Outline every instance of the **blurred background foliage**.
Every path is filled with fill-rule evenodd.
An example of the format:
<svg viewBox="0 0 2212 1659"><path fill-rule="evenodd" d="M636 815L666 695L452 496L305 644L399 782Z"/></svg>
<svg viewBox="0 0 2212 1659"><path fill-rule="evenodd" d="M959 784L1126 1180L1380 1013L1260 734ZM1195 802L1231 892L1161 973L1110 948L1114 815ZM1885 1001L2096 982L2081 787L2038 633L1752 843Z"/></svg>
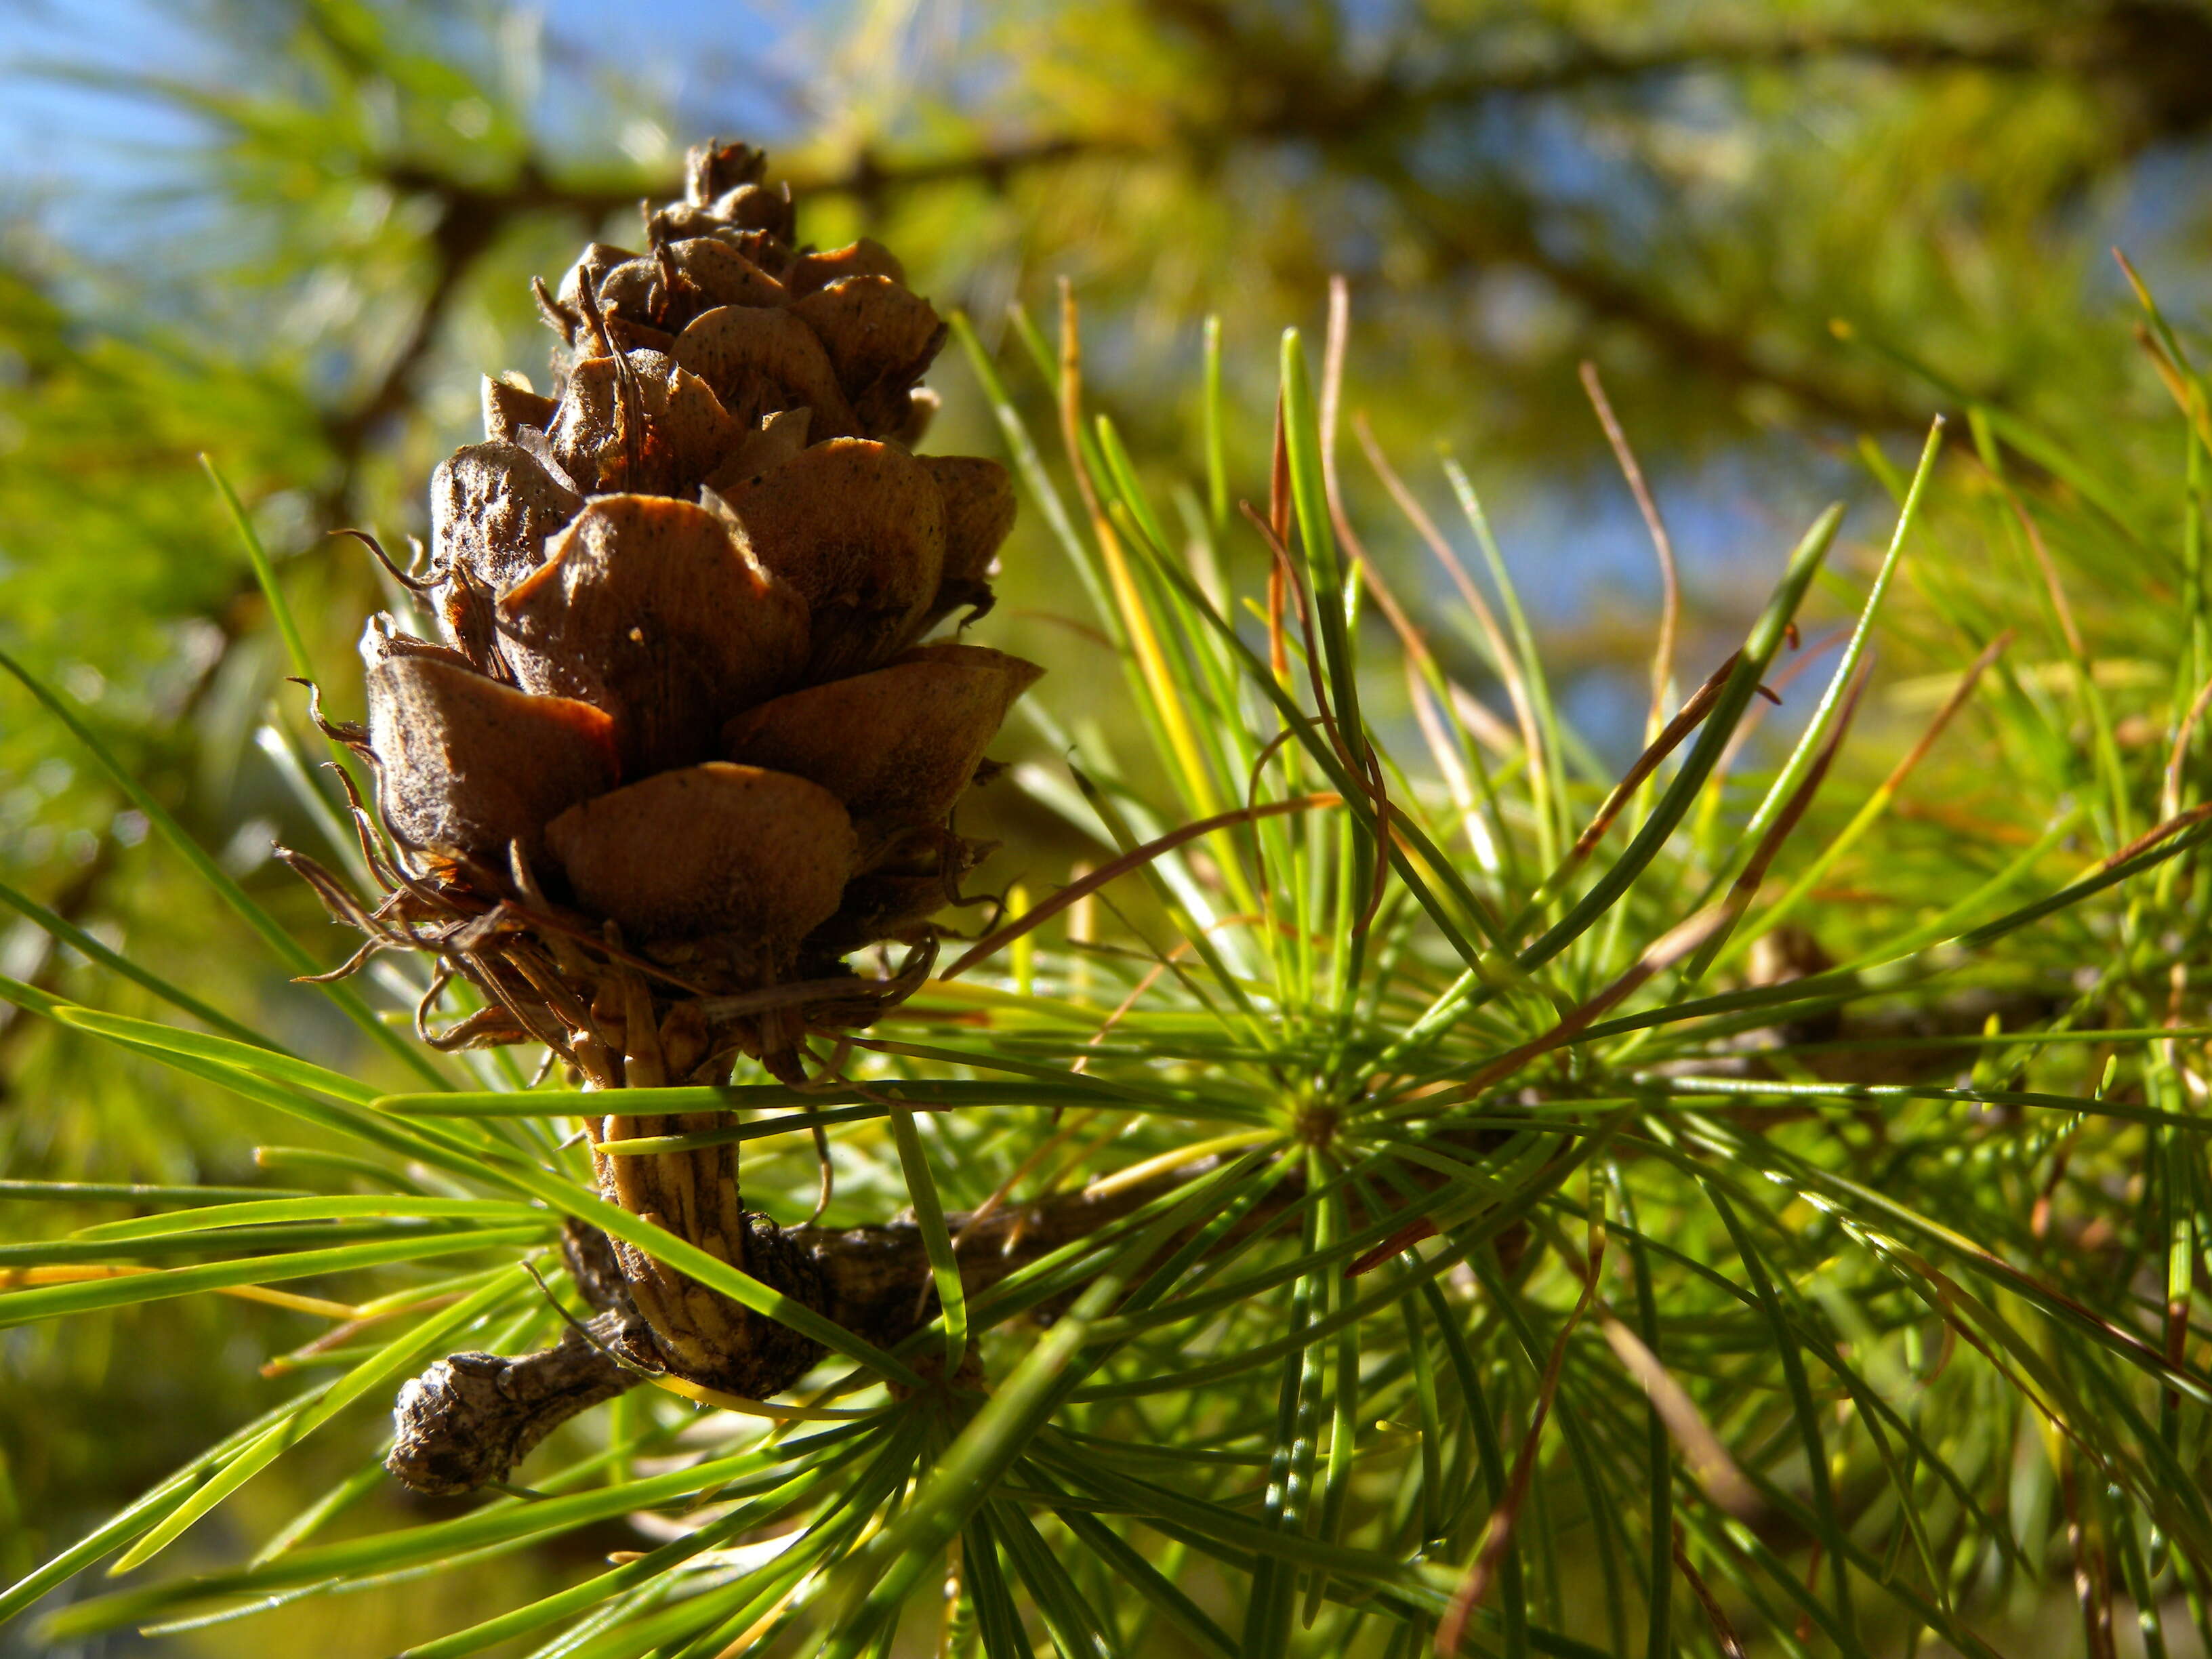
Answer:
<svg viewBox="0 0 2212 1659"><path fill-rule="evenodd" d="M2201 317L2212 274L2212 8L2183 0L1761 1L1095 0L732 5L674 0L519 8L462 0L14 0L0 32L0 646L69 690L167 807L333 961L343 951L267 845L313 836L255 731L303 715L240 542L199 464L204 452L248 502L343 714L358 708L350 636L379 598L377 573L335 527L422 534L428 470L474 427L479 374L545 358L527 286L593 234L628 240L641 197L670 192L684 143L714 131L763 143L805 202L802 234L825 246L865 233L891 244L940 311L966 310L991 346L1018 354L1010 306L1048 315L1066 276L1085 305L1089 390L1145 456L1190 461L1202 446L1194 364L1203 317L1224 316L1233 404L1265 410L1282 325L1317 322L1328 276L1348 276L1355 322L1346 397L1409 469L1449 443L1495 498L1509 556L1551 640L1568 711L1625 755L1637 746L1656 577L1574 366L1597 362L1674 528L1693 608L1682 662L1701 674L1765 586L1742 582L1844 477L1867 500L1861 445L1905 459L1929 413L1964 392L2033 417L2112 478L2171 473L2179 443L2149 449L2132 420L2172 406L2128 337L2132 303L2106 248L2122 242L2172 316ZM0 1334L0 1577L16 1572L260 1404L255 1365L293 1340L279 1313L193 1301ZM13 683L0 686L0 883L279 1035L380 1068L319 1000L295 994ZM242 1179L241 1147L288 1136L242 1109L0 1011L0 1176L118 1180ZM1017 531L997 639L1056 665L1054 713L1110 743L1118 678L1060 623L1059 562L1034 522ZM0 971L136 1012L133 994L29 925L0 929ZM997 452L963 364L945 359L937 448ZM1008 872L1054 881L1087 851L1024 820L1010 804ZM1237 494L1265 496L1264 422L1248 421L1230 458ZM1412 546L1377 535L1375 553L1409 593L1434 586ZM366 1613L325 1650L378 1652L397 1639ZM2124 635L2088 569L2074 579L2091 628Z"/></svg>

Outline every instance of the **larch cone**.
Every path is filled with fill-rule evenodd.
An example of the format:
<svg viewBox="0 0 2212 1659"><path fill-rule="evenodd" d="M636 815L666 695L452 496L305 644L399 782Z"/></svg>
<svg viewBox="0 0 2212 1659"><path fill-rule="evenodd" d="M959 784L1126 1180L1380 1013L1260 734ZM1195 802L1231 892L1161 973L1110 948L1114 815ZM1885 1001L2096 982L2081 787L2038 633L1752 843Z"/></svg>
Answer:
<svg viewBox="0 0 2212 1659"><path fill-rule="evenodd" d="M288 855L369 945L434 951L441 965L417 1029L440 1048L540 1042L591 1088L722 1082L739 1054L800 1080L805 1035L863 1026L924 980L941 910L988 849L951 827L1008 708L1042 671L1016 657L929 635L951 618L988 611L993 561L1014 519L1009 477L992 460L913 454L934 400L917 386L946 332L889 252L868 240L823 252L797 244L790 193L763 184L764 158L744 145L695 149L683 200L648 212L642 252L593 243L539 306L559 337L549 392L512 374L484 383L484 441L459 448L435 473L428 568L408 578L442 637L422 639L382 615L366 631L368 726L334 728L372 763L387 848L374 849L388 894L369 908L310 860ZM615 1243L611 1273L577 1278L615 1324L603 1344L630 1363L756 1398L787 1388L819 1354L815 1343ZM734 1147L648 1157L594 1157L601 1195L819 1310L830 1301L808 1249L740 1202ZM446 1464L408 1449L407 1421L456 1409L470 1373L462 1357L409 1387L394 1470L434 1491L495 1479L529 1444ZM717 1115L636 1115L614 1109L588 1123L594 1142L704 1127ZM437 997L457 979L473 985L485 1006L441 1031L431 1029ZM843 958L878 943L908 947L898 971L864 979Z"/></svg>

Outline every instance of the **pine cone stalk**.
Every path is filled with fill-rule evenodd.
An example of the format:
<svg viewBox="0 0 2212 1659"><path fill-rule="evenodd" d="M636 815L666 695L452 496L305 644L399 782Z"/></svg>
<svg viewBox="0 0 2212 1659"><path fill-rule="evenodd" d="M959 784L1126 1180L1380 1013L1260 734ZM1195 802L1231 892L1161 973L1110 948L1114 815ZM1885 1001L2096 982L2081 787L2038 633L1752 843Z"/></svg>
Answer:
<svg viewBox="0 0 2212 1659"><path fill-rule="evenodd" d="M386 893L370 908L310 860L288 855L368 944L432 951L440 962L417 1030L441 1048L538 1042L594 1090L725 1081L740 1054L796 1082L807 1034L863 1027L927 977L942 910L988 849L951 827L960 798L993 769L982 754L1036 666L932 631L990 607L989 568L1014 517L1009 477L991 460L913 453L934 401L917 386L946 331L888 252L867 240L824 252L796 243L790 193L764 185L763 157L742 145L695 149L684 200L648 213L642 253L594 243L539 306L558 337L549 394L512 374L484 384L484 435L437 469L428 567L406 580L435 617L436 640L380 615L364 634L368 723L334 730L370 763L382 836L364 841ZM493 1431L487 1401L584 1406L615 1389L605 1372L623 1364L757 1398L786 1389L820 1356L817 1345L621 1243L597 1238L580 1283L603 1312L585 1349L564 1343L556 1368L460 1355L409 1386L392 1468L413 1485L453 1491L499 1477L550 1425L534 1407ZM820 1235L800 1237L743 1207L735 1147L592 1159L601 1195L820 1311L837 1312ZM627 1115L613 1102L587 1125L594 1143L707 1127L716 1115ZM474 987L483 1007L440 1031L434 1011L455 980ZM863 979L844 958L870 945L904 948L897 970Z"/></svg>

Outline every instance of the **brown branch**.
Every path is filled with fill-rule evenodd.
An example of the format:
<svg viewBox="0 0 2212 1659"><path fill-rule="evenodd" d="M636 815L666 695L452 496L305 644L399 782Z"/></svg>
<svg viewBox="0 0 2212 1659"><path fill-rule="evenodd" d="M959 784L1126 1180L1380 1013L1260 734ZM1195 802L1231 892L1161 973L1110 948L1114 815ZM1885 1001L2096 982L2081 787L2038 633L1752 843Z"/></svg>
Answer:
<svg viewBox="0 0 2212 1659"><path fill-rule="evenodd" d="M550 1349L513 1359L475 1352L453 1355L404 1385L395 1409L395 1443L386 1467L407 1486L430 1493L458 1493L501 1480L561 1423L665 1370L682 1374L630 1304L605 1236L569 1224L568 1258L586 1299L606 1310ZM931 1267L918 1224L904 1221L842 1230L784 1228L750 1212L745 1270L879 1347L894 1347L939 1312ZM1207 1158L1126 1187L1063 1194L1040 1204L945 1218L957 1244L963 1289L972 1299L1033 1261L1128 1214L1170 1189L1218 1168L1218 1158ZM793 1386L823 1355L820 1346L805 1340L779 1343L741 1393L765 1400ZM1303 1192L1302 1178L1295 1170L1246 1225L1261 1225ZM726 1374L708 1384L727 1389Z"/></svg>
<svg viewBox="0 0 2212 1659"><path fill-rule="evenodd" d="M415 1491L438 1495L458 1495L500 1480L562 1423L643 1381L646 1375L617 1357L622 1348L644 1340L641 1322L634 1312L618 1310L569 1329L554 1348L513 1359L477 1352L453 1354L404 1385L394 1408L395 1442L386 1468Z"/></svg>
<svg viewBox="0 0 2212 1659"><path fill-rule="evenodd" d="M1222 0L1150 0L1149 10L1239 69L1239 96L1270 109L1283 137L1366 131L1372 118L1418 120L1437 110L1498 98L1557 94L1707 71L1789 68L1824 60L1858 60L1909 73L1967 70L2018 76L2047 75L2093 82L2128 120L2130 149L2212 127L2212 85L2200 71L2212 54L2212 16L2190 0L2108 0L2056 24L2045 21L2029 29L1949 33L1940 28L1782 29L1755 33L1692 35L1637 49L1618 49L1563 30L1534 51L1523 47L1517 22L1504 60L1437 72L1429 66L1482 36L1478 29L1443 40L1425 36L1400 46L1381 68L1364 76L1346 76L1335 45L1245 25Z"/></svg>
<svg viewBox="0 0 2212 1659"><path fill-rule="evenodd" d="M872 147L863 146L849 166L839 171L814 174L787 173L794 192L804 196L849 195L874 209L894 191L950 183L976 182L1001 191L1019 174L1034 169L1096 156L1137 155L1153 148L1135 139L1109 135L1065 134L978 149L971 151L907 161L884 161Z"/></svg>
<svg viewBox="0 0 2212 1659"><path fill-rule="evenodd" d="M1842 390L1828 380L1768 361L1748 343L1742 331L1703 322L1670 303L1650 283L1593 256L1577 258L1547 246L1537 228L1535 204L1516 195L1492 201L1480 215L1471 213L1393 166L1379 179L1406 210L1408 222L1437 254L1462 274L1499 264L1516 264L1534 272L1598 319L1630 327L1678 365L1726 386L1759 386L1783 392L1811 411L1853 426L1919 429L1925 422L1925 410L1886 397L1862 397Z"/></svg>

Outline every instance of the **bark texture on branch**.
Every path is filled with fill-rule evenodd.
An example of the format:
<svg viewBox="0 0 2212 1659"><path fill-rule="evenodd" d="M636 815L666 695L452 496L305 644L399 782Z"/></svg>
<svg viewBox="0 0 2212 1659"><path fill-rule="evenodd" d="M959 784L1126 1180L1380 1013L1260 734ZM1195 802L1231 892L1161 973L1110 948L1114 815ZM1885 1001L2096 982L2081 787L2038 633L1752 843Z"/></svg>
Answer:
<svg viewBox="0 0 2212 1659"><path fill-rule="evenodd" d="M395 1444L385 1465L402 1483L425 1494L456 1495L503 1480L562 1422L631 1388L646 1375L615 1357L623 1348L635 1349L647 1329L632 1311L611 1311L568 1332L555 1348L513 1359L478 1352L456 1352L404 1385L394 1408Z"/></svg>
<svg viewBox="0 0 2212 1659"><path fill-rule="evenodd" d="M546 1351L512 1358L465 1352L439 1362L404 1388L395 1411L395 1445L386 1467L406 1485L424 1493L456 1494L500 1480L562 1423L664 1370L750 1399L769 1399L793 1386L824 1354L820 1345L653 1262L651 1281L690 1320L677 1342L638 1315L629 1299L639 1280L617 1264L635 1251L570 1222L563 1250L581 1294L603 1312ZM744 1212L745 1267L752 1275L878 1346L891 1347L937 1315L938 1301L920 1228L908 1221L848 1229L784 1228L757 1212ZM967 1292L974 1297L1024 1266L1216 1167L1211 1158L1102 1196L1082 1191L1038 1206L997 1211L977 1222L963 1213L949 1216Z"/></svg>

